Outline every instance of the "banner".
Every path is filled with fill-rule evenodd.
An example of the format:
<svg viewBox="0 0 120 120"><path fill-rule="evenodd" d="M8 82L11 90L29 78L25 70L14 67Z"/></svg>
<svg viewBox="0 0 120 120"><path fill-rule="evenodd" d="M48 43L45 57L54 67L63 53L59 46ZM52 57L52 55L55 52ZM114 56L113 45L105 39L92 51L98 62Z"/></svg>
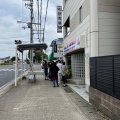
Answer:
<svg viewBox="0 0 120 120"><path fill-rule="evenodd" d="M76 38L78 39L75 39L69 43L69 44L64 47L64 52L65 54L71 52L75 50L80 49L80 38Z"/></svg>

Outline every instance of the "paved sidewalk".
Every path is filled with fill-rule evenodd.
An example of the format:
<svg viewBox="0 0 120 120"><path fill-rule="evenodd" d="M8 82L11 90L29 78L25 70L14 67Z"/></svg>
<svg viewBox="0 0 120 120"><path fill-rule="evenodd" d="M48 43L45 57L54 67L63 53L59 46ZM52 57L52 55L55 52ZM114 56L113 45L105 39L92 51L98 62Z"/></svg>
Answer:
<svg viewBox="0 0 120 120"><path fill-rule="evenodd" d="M89 94L86 90L85 85L77 85L70 83L67 85L74 91L78 94L84 99L88 102L89 102Z"/></svg>
<svg viewBox="0 0 120 120"><path fill-rule="evenodd" d="M81 110L72 102L67 94L63 88L64 87L58 87L54 88L52 85L51 81L45 81L43 76L41 75L36 75L37 79L37 82L35 83L28 83L28 80L24 80L20 81L17 87L14 87L8 92L0 98L0 120L88 120L88 119L85 114L83 114Z"/></svg>
<svg viewBox="0 0 120 120"><path fill-rule="evenodd" d="M88 98L87 96L86 98L86 94L84 91L84 86L79 86L70 84L66 87L62 87L62 86L54 88L52 82L47 80L44 80L44 75L43 77L42 73L36 71L36 76L37 80L36 83L30 83L29 84L28 79L20 81L17 87L14 86L11 90L1 97L0 98L0 120L108 120L105 116L101 115L100 114L94 107L87 102ZM81 96L81 95L85 95L86 99L85 101ZM78 92L76 92L77 90L78 88Z"/></svg>

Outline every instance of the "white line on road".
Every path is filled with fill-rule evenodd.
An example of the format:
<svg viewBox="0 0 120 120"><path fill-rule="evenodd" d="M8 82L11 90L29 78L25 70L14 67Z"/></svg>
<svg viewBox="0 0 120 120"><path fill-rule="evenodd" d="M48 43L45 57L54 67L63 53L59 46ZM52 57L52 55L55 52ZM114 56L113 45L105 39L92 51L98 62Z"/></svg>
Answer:
<svg viewBox="0 0 120 120"><path fill-rule="evenodd" d="M1 69L0 71L16 71L13 69ZM19 71L23 70L21 69L17 70ZM26 69L25 70L26 72Z"/></svg>

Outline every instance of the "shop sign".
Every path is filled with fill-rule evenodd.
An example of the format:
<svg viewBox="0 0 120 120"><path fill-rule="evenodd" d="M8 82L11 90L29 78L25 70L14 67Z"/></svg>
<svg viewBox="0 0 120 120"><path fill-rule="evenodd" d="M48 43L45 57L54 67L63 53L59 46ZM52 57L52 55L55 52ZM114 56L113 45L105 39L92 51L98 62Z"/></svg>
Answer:
<svg viewBox="0 0 120 120"><path fill-rule="evenodd" d="M64 52L65 54L71 52L80 48L80 38L74 40L64 47Z"/></svg>

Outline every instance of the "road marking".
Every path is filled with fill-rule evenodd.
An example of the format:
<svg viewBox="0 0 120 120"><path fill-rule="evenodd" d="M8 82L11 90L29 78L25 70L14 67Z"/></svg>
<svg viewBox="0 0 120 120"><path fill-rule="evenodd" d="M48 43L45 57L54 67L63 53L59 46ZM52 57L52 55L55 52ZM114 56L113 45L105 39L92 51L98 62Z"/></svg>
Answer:
<svg viewBox="0 0 120 120"><path fill-rule="evenodd" d="M1 69L0 71L15 71L15 69ZM17 71L22 71L22 69L20 69ZM25 71L27 70L26 68ZM23 71L24 71L24 70L23 69Z"/></svg>

